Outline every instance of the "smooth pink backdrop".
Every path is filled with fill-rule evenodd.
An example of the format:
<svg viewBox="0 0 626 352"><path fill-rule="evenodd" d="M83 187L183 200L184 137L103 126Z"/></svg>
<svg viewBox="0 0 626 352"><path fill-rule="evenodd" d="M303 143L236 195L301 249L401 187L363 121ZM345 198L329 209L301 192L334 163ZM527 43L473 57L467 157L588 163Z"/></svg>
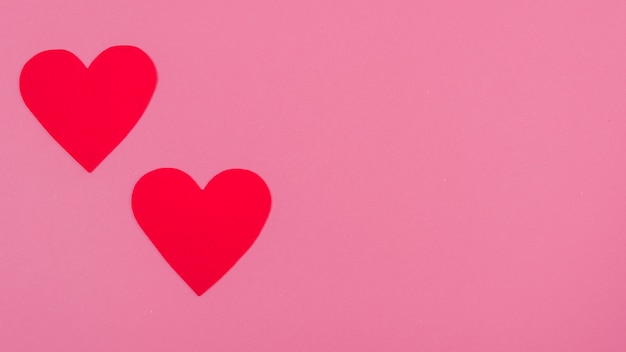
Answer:
<svg viewBox="0 0 626 352"><path fill-rule="evenodd" d="M329 1L151 1L3 0L0 5L0 351L492 351L626 351L626 4L623 0L469 1ZM135 222L129 205L133 185L145 172L161 167L180 167L202 185L224 168L248 168L263 176L273 193L273 210L257 242L240 262L202 297L197 297L162 259ZM134 130L92 174L88 174L53 141L22 103L17 82L23 64L36 53L50 49L69 49L87 63L112 45L136 45L151 55L160 79L153 100Z"/></svg>

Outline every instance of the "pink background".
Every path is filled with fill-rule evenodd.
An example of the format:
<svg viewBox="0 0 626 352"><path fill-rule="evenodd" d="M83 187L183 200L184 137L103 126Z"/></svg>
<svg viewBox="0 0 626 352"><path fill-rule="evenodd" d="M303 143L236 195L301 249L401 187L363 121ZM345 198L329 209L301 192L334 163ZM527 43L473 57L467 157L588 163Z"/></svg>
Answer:
<svg viewBox="0 0 626 352"><path fill-rule="evenodd" d="M382 1L133 1L3 0L0 9L0 351L625 351L626 341L626 1L604 1ZM273 192L273 210L256 244L220 282L198 298L162 259L135 222L129 205L132 187L142 174L160 167L179 167L203 185L216 173L232 167L252 169L264 178ZM92 174L88 174L53 141L22 103L18 88L19 71L29 58L44 49L69 49L89 64L106 47L124 44L139 46L154 59L160 78L153 100L135 129Z"/></svg>

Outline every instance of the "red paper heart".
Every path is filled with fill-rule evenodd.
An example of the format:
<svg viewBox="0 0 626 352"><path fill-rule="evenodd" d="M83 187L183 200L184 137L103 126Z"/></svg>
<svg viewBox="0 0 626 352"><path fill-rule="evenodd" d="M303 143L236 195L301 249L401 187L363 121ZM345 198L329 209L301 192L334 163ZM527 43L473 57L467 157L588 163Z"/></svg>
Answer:
<svg viewBox="0 0 626 352"><path fill-rule="evenodd" d="M185 173L177 169L165 168L152 171L142 177L135 186L132 197L132 207L137 222L164 258L197 295L201 295L223 276L251 246L258 236L269 214L271 202L269 190L263 180L253 172L240 169L233 169L224 171L215 176L203 190Z"/></svg>
<svg viewBox="0 0 626 352"><path fill-rule="evenodd" d="M155 89L157 77L155 67L150 58L140 49L130 46L116 46L103 51L88 68L73 54L64 50L53 50L41 52L29 60L23 68L20 78L20 90L25 104L48 132L65 150L89 172L93 171L102 161L127 135L137 122L145 110Z"/></svg>

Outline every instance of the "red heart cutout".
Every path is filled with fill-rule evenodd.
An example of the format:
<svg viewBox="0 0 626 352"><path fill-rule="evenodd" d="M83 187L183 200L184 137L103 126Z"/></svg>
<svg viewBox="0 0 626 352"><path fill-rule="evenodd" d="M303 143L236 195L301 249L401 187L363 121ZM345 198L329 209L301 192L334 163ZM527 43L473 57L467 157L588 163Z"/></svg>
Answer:
<svg viewBox="0 0 626 352"><path fill-rule="evenodd" d="M270 191L264 181L256 174L248 170L234 169L224 171L216 175L203 190L185 173L176 169L165 168L152 171L143 176L136 184L132 196L132 207L137 222L164 258L197 295L201 295L223 276L251 246L258 236L269 214L271 203Z"/></svg>
<svg viewBox="0 0 626 352"><path fill-rule="evenodd" d="M89 172L94 170L128 134L135 125L145 110L155 89L157 78L156 69L150 58L140 49L130 46L115 46L103 51L88 68L73 54L64 50L53 50L41 52L29 60L23 67L20 78L20 90L25 104L48 132L71 156Z"/></svg>

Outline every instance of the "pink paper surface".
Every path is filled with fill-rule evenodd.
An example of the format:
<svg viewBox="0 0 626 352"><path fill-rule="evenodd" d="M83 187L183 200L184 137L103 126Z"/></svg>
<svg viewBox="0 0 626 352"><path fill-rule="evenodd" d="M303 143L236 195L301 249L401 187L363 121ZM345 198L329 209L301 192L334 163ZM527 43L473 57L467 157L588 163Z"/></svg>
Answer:
<svg viewBox="0 0 626 352"><path fill-rule="evenodd" d="M343 1L144 1L8 0L0 5L0 351L620 351L626 348L626 1ZM179 167L201 184L228 168L248 168L262 176L272 191L272 212L256 243L231 271L201 297L197 297L165 262L135 222L129 202L133 186L143 174L160 167ZM84 171L45 131L22 102L18 87L20 69L36 53L51 49L68 49L88 64L106 47L131 44L144 50L155 62L160 80L144 116L126 138L91 175Z"/></svg>

